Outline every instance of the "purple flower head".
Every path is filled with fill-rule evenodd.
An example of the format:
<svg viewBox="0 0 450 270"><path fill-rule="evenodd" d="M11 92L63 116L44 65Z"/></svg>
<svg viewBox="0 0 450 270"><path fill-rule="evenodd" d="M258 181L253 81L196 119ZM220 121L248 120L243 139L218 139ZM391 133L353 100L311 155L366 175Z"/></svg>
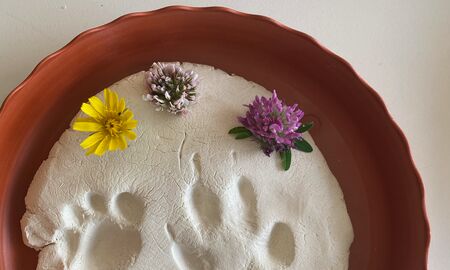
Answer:
<svg viewBox="0 0 450 270"><path fill-rule="evenodd" d="M245 117L238 117L239 122L246 128L251 131L256 138L261 143L262 149L266 155L270 156L273 151L280 152L288 149L294 147L294 142L301 138L301 133L296 132L301 125L301 120L304 116L304 112L297 108L297 103L292 106L288 106L281 101L277 96L276 91L274 90L271 98L260 97L256 96L252 104L246 105L249 109L247 112Z"/></svg>
<svg viewBox="0 0 450 270"><path fill-rule="evenodd" d="M196 88L198 84L198 75L192 71L186 71L177 63L162 63L158 62L153 64L149 71L146 74L146 81L149 90L148 94L144 95L143 100L151 102L158 106L157 111L165 110L175 114L183 114L187 113L187 106L196 101Z"/></svg>

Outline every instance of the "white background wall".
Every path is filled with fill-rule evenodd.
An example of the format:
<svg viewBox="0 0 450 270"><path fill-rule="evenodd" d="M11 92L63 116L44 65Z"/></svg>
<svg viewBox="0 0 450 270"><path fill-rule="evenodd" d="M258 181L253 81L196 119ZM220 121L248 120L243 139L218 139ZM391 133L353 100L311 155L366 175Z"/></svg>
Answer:
<svg viewBox="0 0 450 270"><path fill-rule="evenodd" d="M129 12L150 10L173 4L200 6L210 5L227 6L241 11L269 16L289 26L310 34L327 47L349 61L354 67L383 98L393 116L408 137L415 161L422 176L426 189L426 203L432 231L432 239L429 260L429 270L450 270L450 67L450 0L347 0L335 1L313 0L309 1L277 0L194 1L130 0L0 0L0 102L18 84L25 78L42 58L60 48L82 31L110 21Z"/></svg>

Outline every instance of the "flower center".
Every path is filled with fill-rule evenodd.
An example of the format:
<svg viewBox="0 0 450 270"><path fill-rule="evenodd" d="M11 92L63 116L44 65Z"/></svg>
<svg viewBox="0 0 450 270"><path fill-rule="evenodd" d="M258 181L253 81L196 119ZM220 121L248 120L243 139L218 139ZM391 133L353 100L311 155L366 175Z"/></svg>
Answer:
<svg viewBox="0 0 450 270"><path fill-rule="evenodd" d="M121 121L118 120L113 118L111 119L112 118L108 119L107 118L105 125L105 129L109 132L111 136L115 136L120 132L121 126Z"/></svg>

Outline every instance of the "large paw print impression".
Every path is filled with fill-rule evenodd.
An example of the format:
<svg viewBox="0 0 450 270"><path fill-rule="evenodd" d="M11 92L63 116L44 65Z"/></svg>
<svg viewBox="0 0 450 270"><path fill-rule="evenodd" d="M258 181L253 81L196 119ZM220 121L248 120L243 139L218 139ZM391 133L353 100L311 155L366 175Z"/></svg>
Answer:
<svg viewBox="0 0 450 270"><path fill-rule="evenodd" d="M195 242L200 244L193 246L189 243L185 243L177 239L176 233L170 224L167 225L167 234L172 244L171 249L174 262L178 269L182 270L199 269L197 270L220 269L226 264L217 262L224 260L229 262L234 260L223 253L243 252L248 254L249 260L240 264L239 269L285 269L291 265L295 257L295 239L293 233L288 224L281 222L275 222L261 227L257 207L257 193L251 180L243 176L237 177L228 189L224 190L222 194L216 194L207 187L203 181L198 156L194 155L192 162L196 178L186 194L185 203L186 210L193 228L200 240ZM223 249L224 245L232 241L236 242L233 246L237 250L213 250L218 248Z"/></svg>
<svg viewBox="0 0 450 270"><path fill-rule="evenodd" d="M81 201L81 205L64 205L62 209L62 225L53 234L51 244L55 245L56 254L54 254L55 259L52 265L40 266L44 269L62 269L85 270L89 269L96 270L127 269L131 266L139 254L142 246L142 240L138 227L141 223L144 210L144 203L139 198L128 192L120 193L112 197L109 202L100 194L88 192Z"/></svg>

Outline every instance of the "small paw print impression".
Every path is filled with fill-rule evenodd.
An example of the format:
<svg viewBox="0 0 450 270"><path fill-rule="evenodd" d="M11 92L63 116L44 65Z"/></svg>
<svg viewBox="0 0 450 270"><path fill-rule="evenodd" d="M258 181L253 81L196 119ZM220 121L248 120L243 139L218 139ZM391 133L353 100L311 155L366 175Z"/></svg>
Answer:
<svg viewBox="0 0 450 270"><path fill-rule="evenodd" d="M125 192L114 195L108 203L103 195L90 192L85 194L81 205L64 205L62 212L62 219L63 227L59 229L55 234L55 243L58 254L61 259L65 269L94 269L98 270L117 269L126 269L133 264L134 261L139 254L142 246L142 241L138 226L140 225L144 211L144 203L137 197L130 193Z"/></svg>
<svg viewBox="0 0 450 270"><path fill-rule="evenodd" d="M198 153L193 155L192 163L195 179L185 194L185 207L193 230L199 240L184 242L178 239L173 227L167 223L166 231L171 244L171 251L174 263L179 270L188 270L193 269L198 270L219 269L218 265L230 267L234 269L282 269L289 268L295 259L296 246L294 234L288 224L281 222L261 225L259 219L257 205L258 196L252 180L244 176L237 176L230 186L221 193L216 193L209 189L202 178ZM249 254L247 262L233 262L233 252L244 252ZM231 246L226 246L229 242L234 242ZM218 263L219 259L228 263ZM222 253L225 249L227 254Z"/></svg>

